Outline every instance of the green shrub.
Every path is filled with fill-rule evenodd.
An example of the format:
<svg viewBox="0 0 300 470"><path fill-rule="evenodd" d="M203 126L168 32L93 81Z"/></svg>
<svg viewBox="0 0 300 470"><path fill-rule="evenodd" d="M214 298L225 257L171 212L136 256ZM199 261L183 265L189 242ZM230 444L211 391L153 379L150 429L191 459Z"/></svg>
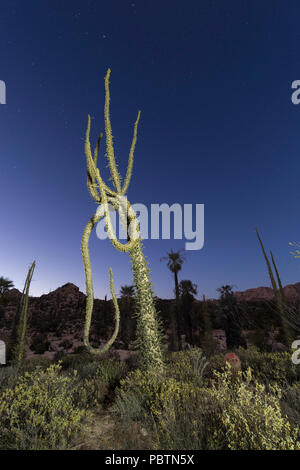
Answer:
<svg viewBox="0 0 300 470"><path fill-rule="evenodd" d="M220 424L220 410L218 404L210 393L208 389L198 388L194 392L188 395L183 391L182 395L178 394L169 394L168 400L166 400L158 416L157 423L154 427L156 431L156 449L180 450L211 450L226 449L226 442L221 434L215 436L214 431Z"/></svg>
<svg viewBox="0 0 300 470"><path fill-rule="evenodd" d="M125 380L121 380L121 386L117 392L117 397L113 411L124 421L140 421L153 432L153 449L204 449L215 448L210 442L217 414L215 410L215 405L207 390L200 389L194 381L184 382L170 376L160 376L153 373L144 373L138 370L128 374ZM176 354L176 367L187 359L187 355L181 352ZM176 371L169 370L168 374L176 375ZM187 361L187 366L191 363Z"/></svg>
<svg viewBox="0 0 300 470"><path fill-rule="evenodd" d="M158 444L158 449L182 450L199 449L267 450L300 450L299 429L295 422L291 423L280 407L281 392L277 385L269 385L268 390L264 384L252 380L251 369L244 373L233 371L228 363L222 373L215 372L215 379L211 384L210 388L200 388L188 389L186 383L177 390L168 385L168 390L165 394L165 400L158 400L159 395L153 396L152 409L156 409Z"/></svg>
<svg viewBox="0 0 300 470"><path fill-rule="evenodd" d="M208 362L201 349L197 347L190 348L189 350L176 352L172 352L169 356L167 360L167 375L177 380L185 382L192 382L198 385L201 384L205 375L205 371L209 363Z"/></svg>
<svg viewBox="0 0 300 470"><path fill-rule="evenodd" d="M39 368L31 373L27 372L18 378L17 383L12 387L1 392L0 397L0 449L7 449L40 450L47 449L64 449L68 447L72 439L80 430L80 423L86 414L84 410L78 408L74 402L74 377L60 375L61 368L59 365L51 365L46 371Z"/></svg>
<svg viewBox="0 0 300 470"><path fill-rule="evenodd" d="M105 360L102 360L98 367L96 371L96 377L104 381L112 389L119 385L121 379L126 375L128 368L126 364L118 359L113 357Z"/></svg>
<svg viewBox="0 0 300 470"><path fill-rule="evenodd" d="M300 380L300 367L292 363L290 352L276 352L272 353L266 352L260 352L256 347L252 346L247 349L240 348L235 351L241 361L242 371L246 371L250 367L252 371L253 378L265 384L272 383L276 383L282 387L293 384ZM220 372L224 367L224 354L217 354L211 358L205 372L205 376L211 378L213 377L214 371Z"/></svg>
<svg viewBox="0 0 300 470"><path fill-rule="evenodd" d="M85 353L80 355L71 355L65 356L62 360L63 368L69 371L76 371L77 375L77 382L78 388L76 394L76 399L81 406L85 406L89 408L102 404L108 398L110 391L114 389L119 383L121 378L124 377L127 371L127 365L114 358L99 358Z"/></svg>
<svg viewBox="0 0 300 470"><path fill-rule="evenodd" d="M285 413L288 417L292 427L300 427L300 383L298 382L287 388L283 393L281 401L281 408L284 415ZM300 433L299 435L299 441L300 439Z"/></svg>
<svg viewBox="0 0 300 470"><path fill-rule="evenodd" d="M147 416L148 416L147 412L146 401L147 395L141 390L137 388L133 388L125 392L124 390L120 391L113 405L110 409L110 411L117 419L119 421L126 424L131 421L136 422L144 422Z"/></svg>
<svg viewBox="0 0 300 470"><path fill-rule="evenodd" d="M291 361L291 352L275 352L277 353L260 352L256 347L251 347L246 350L240 347L236 352L240 359L242 364L242 368L245 372L250 366L254 378L265 383L274 382L281 386L290 385L300 380L300 368Z"/></svg>
<svg viewBox="0 0 300 470"><path fill-rule="evenodd" d="M218 442L225 435L228 449L237 450L300 450L300 443L297 438L300 429L292 428L287 416L283 416L280 405L281 391L276 384L270 384L267 391L266 386L252 379L252 372L250 368L245 372L232 372L231 367L228 363L223 373L215 372L216 379L209 391L221 410L220 419L220 425L215 428L214 435Z"/></svg>
<svg viewBox="0 0 300 470"><path fill-rule="evenodd" d="M79 377L75 394L74 394L76 405L83 408L92 408L96 406L102 405L109 393L109 388L107 384L100 379L94 378L87 378L83 379Z"/></svg>
<svg viewBox="0 0 300 470"><path fill-rule="evenodd" d="M233 371L228 363L220 372L215 372L214 379L210 381L209 386L200 388L194 381L184 382L169 376L160 376L153 373L144 373L139 370L129 373L125 380L121 380L121 386L117 390L117 397L114 410L124 421L139 421L151 425L154 432L153 449L185 450L200 449L272 450L300 449L300 442L296 440L300 429L292 426L287 417L283 414L280 406L281 392L277 385L269 384L268 388L263 384L253 379L250 368L245 373ZM181 359L184 360L184 354L180 354Z"/></svg>
<svg viewBox="0 0 300 470"><path fill-rule="evenodd" d="M62 357L60 359L61 366L63 370L70 370L75 369L77 370L79 366L83 366L84 365L93 362L99 358L96 358L87 352L86 351L80 354L66 354Z"/></svg>
<svg viewBox="0 0 300 470"><path fill-rule="evenodd" d="M14 386L17 382L20 374L20 368L19 371L16 367L8 366L10 367L6 367L0 368L0 393L6 389L6 388L10 388Z"/></svg>

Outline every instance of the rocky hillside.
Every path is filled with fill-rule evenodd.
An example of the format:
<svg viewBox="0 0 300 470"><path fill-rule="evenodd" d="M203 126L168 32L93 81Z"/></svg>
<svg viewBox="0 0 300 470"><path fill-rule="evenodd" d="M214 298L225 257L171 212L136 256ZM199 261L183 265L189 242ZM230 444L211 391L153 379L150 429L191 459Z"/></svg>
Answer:
<svg viewBox="0 0 300 470"><path fill-rule="evenodd" d="M273 299L274 297L273 289L269 287L257 287L259 288L248 289L242 292L234 292L238 300L250 301L253 300L264 300L269 301ZM287 299L293 300L297 301L300 300L300 281L299 283L291 284L284 287L284 293Z"/></svg>
<svg viewBox="0 0 300 470"><path fill-rule="evenodd" d="M43 354L52 358L56 355L73 352L83 348L83 334L86 297L73 283L68 283L47 294L37 297L30 297L28 314L27 357L37 354ZM261 287L254 289L249 289L243 292L236 292L236 296L239 301L241 317L244 322L243 328L248 329L263 327L270 324L272 309L268 310L267 302L273 298L273 290L268 287ZM114 328L114 316L112 302L95 298L90 338L91 344L97 347L108 340L112 335ZM0 339L7 342L12 328L14 318L20 302L21 292L16 288L9 290L4 304L0 305ZM187 318L182 319L181 331L191 344L199 344L199 339L204 329L202 310L203 306L202 302L195 301ZM121 306L121 325L120 332L113 348L128 355L133 348L136 323L134 316ZM156 306L163 324L165 336L165 343L169 343L171 318L174 313L174 301L158 299ZM287 299L300 301L300 283L284 287ZM216 331L220 331L220 325L213 321L217 300L210 300L207 305Z"/></svg>

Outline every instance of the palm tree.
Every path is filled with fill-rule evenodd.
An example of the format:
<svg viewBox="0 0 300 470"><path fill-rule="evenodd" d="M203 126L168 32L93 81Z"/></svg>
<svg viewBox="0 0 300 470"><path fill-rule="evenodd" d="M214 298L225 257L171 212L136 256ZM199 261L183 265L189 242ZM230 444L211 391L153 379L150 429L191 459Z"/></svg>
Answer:
<svg viewBox="0 0 300 470"><path fill-rule="evenodd" d="M233 286L231 285L224 285L217 289L220 294L218 309L217 313L218 313L219 318L223 324L226 333L227 343L227 348L236 348L240 346L247 348L246 342L242 334L241 326L238 318L237 301L235 296L232 290Z"/></svg>
<svg viewBox="0 0 300 470"><path fill-rule="evenodd" d="M0 294L1 296L6 293L7 293L9 289L14 287L14 286L13 282L8 279L1 276L0 279Z"/></svg>
<svg viewBox="0 0 300 470"><path fill-rule="evenodd" d="M182 313L185 325L186 338L186 342L192 344L194 343L193 338L193 331L192 327L191 314L192 306L194 301L194 297L197 293L197 285L192 283L192 281L188 280L182 280L179 285L179 291L181 298L181 303Z"/></svg>
<svg viewBox="0 0 300 470"><path fill-rule="evenodd" d="M197 294L197 285L192 283L192 281L188 280L182 280L179 285L179 290L181 297L190 296L188 295L192 296Z"/></svg>
<svg viewBox="0 0 300 470"><path fill-rule="evenodd" d="M124 285L123 287L122 285L120 291L121 299L125 299L128 304L133 298L135 294L135 286L133 285L127 286L129 285Z"/></svg>
<svg viewBox="0 0 300 470"><path fill-rule="evenodd" d="M181 255L182 249L178 250L180 251L174 252L171 248L171 252L167 252L167 256L161 258L160 260L168 260L167 265L170 270L174 275L175 288L176 302L176 320L172 314L172 318L173 342L174 350L182 350L180 324L180 317L179 313L180 303L180 297L178 279L178 272L181 270L184 259L185 258Z"/></svg>

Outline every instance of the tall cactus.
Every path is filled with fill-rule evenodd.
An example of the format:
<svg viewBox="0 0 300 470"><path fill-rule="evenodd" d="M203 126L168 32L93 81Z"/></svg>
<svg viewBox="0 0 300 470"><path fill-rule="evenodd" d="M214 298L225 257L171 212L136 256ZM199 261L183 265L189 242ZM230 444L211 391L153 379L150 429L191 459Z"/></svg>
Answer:
<svg viewBox="0 0 300 470"><path fill-rule="evenodd" d="M268 270L269 275L273 289L276 303L280 316L282 328L283 333L286 344L289 348L292 343L292 337L290 329L287 320L284 291L275 261L272 252L270 251L272 261L275 272L276 278L277 278L278 286L277 286L270 262L266 253L262 242L257 229L256 228L256 233L264 256Z"/></svg>
<svg viewBox="0 0 300 470"><path fill-rule="evenodd" d="M25 352L25 343L27 326L28 306L29 291L32 278L35 267L35 261L34 261L28 271L23 290L18 312L16 316L15 324L13 330L10 343L11 355L11 361L18 367L20 366L24 358Z"/></svg>
<svg viewBox="0 0 300 470"><path fill-rule="evenodd" d="M134 126L134 133L128 161L126 176L123 185L119 174L114 156L113 141L109 112L109 104L110 100L109 85L110 69L108 69L105 79L105 103L104 112L106 139L106 154L113 184L114 190L108 187L102 179L97 164L99 147L103 134L101 133L98 139L93 157L91 151L90 136L91 119L89 115L85 143L85 152L87 160L87 185L91 196L99 206L96 212L90 220L84 230L81 243L81 250L85 274L87 298L86 309L86 318L84 332L84 343L89 352L100 355L109 349L118 334L120 313L114 290L112 272L110 267L111 291L115 309L116 324L114 334L103 348L93 348L89 342L89 336L93 306L93 286L91 266L88 247L89 237L94 226L104 215L106 230L113 245L119 252L128 252L131 259L133 274L137 292L136 296L137 314L137 336L136 347L139 353L140 368L144 370L154 370L158 372L163 372L164 368L162 344L162 328L155 309L151 282L149 274L149 269L143 253L143 247L136 215L125 195L129 186L132 173L133 157L137 136L137 128L140 117L140 110ZM112 226L109 213L109 203L119 213L121 222L126 229L127 237L127 243L123 244L118 241Z"/></svg>

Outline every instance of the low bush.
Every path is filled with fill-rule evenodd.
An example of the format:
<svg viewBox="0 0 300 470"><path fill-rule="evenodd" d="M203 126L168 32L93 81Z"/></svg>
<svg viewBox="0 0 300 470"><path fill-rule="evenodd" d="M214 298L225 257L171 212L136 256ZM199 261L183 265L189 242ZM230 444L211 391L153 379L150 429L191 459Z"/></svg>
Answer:
<svg viewBox="0 0 300 470"><path fill-rule="evenodd" d="M0 393L0 449L34 450L53 449L66 449L74 436L80 432L80 423L86 414L85 410L81 409L75 404L74 395L75 382L73 377L60 374L61 369L60 365L52 365L46 370L39 368L30 373L26 372L18 377L16 384L11 388L7 388Z"/></svg>
<svg viewBox="0 0 300 470"><path fill-rule="evenodd" d="M277 353L260 352L256 347L251 347L246 350L240 347L236 352L240 358L242 365L242 369L245 370L250 367L254 378L265 383L276 383L283 387L293 384L300 380L300 368L291 361L291 352L275 352Z"/></svg>
<svg viewBox="0 0 300 470"><path fill-rule="evenodd" d="M245 372L237 372L233 373L229 364L227 364L224 371L215 373L216 378L209 391L218 404L220 411L220 425L215 428L214 435L217 440L226 435L227 448L234 450L300 450L300 444L298 440L299 428L292 427L287 417L282 414L280 403L282 393L277 384L269 384L268 389L264 384L252 379L252 372L250 368Z"/></svg>
<svg viewBox="0 0 300 470"><path fill-rule="evenodd" d="M298 382L287 388L283 393L281 401L281 407L283 414L287 415L292 427L300 427L300 383ZM299 442L300 440L300 433L299 435Z"/></svg>
<svg viewBox="0 0 300 470"><path fill-rule="evenodd" d="M154 432L153 449L183 450L198 449L269 450L289 450L300 449L299 430L298 426L292 426L288 418L281 408L281 391L276 384L265 385L252 377L251 368L244 373L235 371L227 363L220 372L215 372L214 377L208 385L200 387L193 381L184 382L169 376L159 376L153 373L144 373L139 370L130 373L121 383L113 410L123 422L139 421L151 425ZM182 362L184 355L180 354Z"/></svg>

